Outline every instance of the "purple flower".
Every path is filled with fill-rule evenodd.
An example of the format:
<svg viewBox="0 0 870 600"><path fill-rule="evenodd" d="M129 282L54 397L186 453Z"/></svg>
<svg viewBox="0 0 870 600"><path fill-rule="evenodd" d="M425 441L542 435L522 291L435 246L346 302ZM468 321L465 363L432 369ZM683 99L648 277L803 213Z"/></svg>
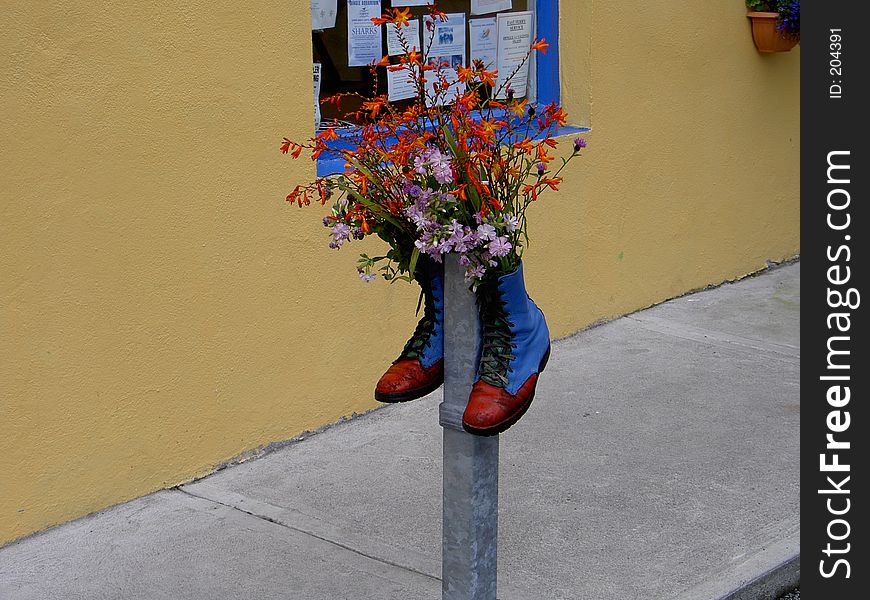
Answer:
<svg viewBox="0 0 870 600"><path fill-rule="evenodd" d="M465 276L466 280L477 279L482 279L485 274L485 268L482 264L478 264L473 267L467 268Z"/></svg>
<svg viewBox="0 0 870 600"><path fill-rule="evenodd" d="M573 142L574 146L574 150L575 152L579 152L579 151L587 146L587 142L582 138L577 137Z"/></svg>
<svg viewBox="0 0 870 600"><path fill-rule="evenodd" d="M332 220L328 217L324 217L322 221L325 228L326 227L330 227L332 223Z"/></svg>
<svg viewBox="0 0 870 600"><path fill-rule="evenodd" d="M543 176L545 172L546 166L542 163L538 163L537 166L537 171L539 176Z"/></svg>
<svg viewBox="0 0 870 600"><path fill-rule="evenodd" d="M367 283L373 281L377 278L376 274L367 273L361 272L359 276L362 281Z"/></svg>
<svg viewBox="0 0 870 600"><path fill-rule="evenodd" d="M339 246L346 240L348 239L351 233L350 227L346 223L340 222L333 226L331 234L335 243Z"/></svg>
<svg viewBox="0 0 870 600"><path fill-rule="evenodd" d="M510 252L511 246L506 237L498 237L490 242L487 247L493 257L499 257L506 256Z"/></svg>
<svg viewBox="0 0 870 600"><path fill-rule="evenodd" d="M505 228L510 232L515 232L518 226L518 218L514 215L510 214L506 214L503 216L505 224Z"/></svg>
<svg viewBox="0 0 870 600"><path fill-rule="evenodd" d="M461 254L461 255L458 260L459 265L463 267L468 267L471 263L470 259L467 254Z"/></svg>
<svg viewBox="0 0 870 600"><path fill-rule="evenodd" d="M477 234L480 240L484 240L488 241L493 240L497 237L497 233L495 228L490 224L481 224L477 229Z"/></svg>
<svg viewBox="0 0 870 600"><path fill-rule="evenodd" d="M469 228L465 228L462 232L452 234L448 241L452 244L454 250L457 252L464 253L476 246L478 239L476 235L471 232Z"/></svg>
<svg viewBox="0 0 870 600"><path fill-rule="evenodd" d="M450 252L452 248L452 244L450 239L445 239L438 242L437 246L436 246L439 254L445 254Z"/></svg>
<svg viewBox="0 0 870 600"><path fill-rule="evenodd" d="M429 239L425 239L422 237L414 242L416 248L417 248L423 253L430 255L437 254L437 250L434 246L429 243Z"/></svg>
<svg viewBox="0 0 870 600"><path fill-rule="evenodd" d="M422 227L426 221L425 215L417 203L405 208L404 213L418 228Z"/></svg>
<svg viewBox="0 0 870 600"><path fill-rule="evenodd" d="M442 184L447 184L453 182L453 177L452 168L449 160L442 158L440 160L432 163L433 174L436 180L437 181Z"/></svg>
<svg viewBox="0 0 870 600"><path fill-rule="evenodd" d="M419 155L414 158L414 170L419 174L426 175L427 160L421 155Z"/></svg>
<svg viewBox="0 0 870 600"><path fill-rule="evenodd" d="M414 158L414 170L421 175L427 174L427 169L431 168L432 173L438 182L442 184L452 183L453 179L452 169L450 159L442 154L437 148L430 148L425 150L419 155Z"/></svg>

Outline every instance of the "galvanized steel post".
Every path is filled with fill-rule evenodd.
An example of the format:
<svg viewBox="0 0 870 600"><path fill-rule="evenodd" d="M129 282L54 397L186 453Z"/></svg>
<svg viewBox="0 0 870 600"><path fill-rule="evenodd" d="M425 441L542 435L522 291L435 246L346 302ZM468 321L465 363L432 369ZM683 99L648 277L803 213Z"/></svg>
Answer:
<svg viewBox="0 0 870 600"><path fill-rule="evenodd" d="M462 427L462 417L475 376L479 346L479 320L475 296L464 281L464 269L460 266L456 255L448 253L445 257L444 359L445 377L439 420L443 429L442 600L496 600L497 560L499 436L483 437L468 434Z"/></svg>

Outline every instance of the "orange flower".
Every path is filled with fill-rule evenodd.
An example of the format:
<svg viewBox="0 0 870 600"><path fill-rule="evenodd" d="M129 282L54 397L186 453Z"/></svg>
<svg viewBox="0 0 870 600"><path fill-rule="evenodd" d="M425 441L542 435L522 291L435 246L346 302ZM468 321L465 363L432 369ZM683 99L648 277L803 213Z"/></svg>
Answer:
<svg viewBox="0 0 870 600"><path fill-rule="evenodd" d="M409 20L411 13L411 9L407 8L404 10L397 8L392 10L393 16L392 23L398 26L410 26Z"/></svg>
<svg viewBox="0 0 870 600"><path fill-rule="evenodd" d="M473 74L473 70L471 68L460 66L457 70L458 79L464 83L470 79Z"/></svg>
<svg viewBox="0 0 870 600"><path fill-rule="evenodd" d="M542 179L539 185L545 185L549 187L554 191L558 191L558 186L561 182L563 178L550 178L546 179Z"/></svg>
<svg viewBox="0 0 870 600"><path fill-rule="evenodd" d="M497 75L497 71L484 71L486 70L478 72L478 77L481 83L492 86L495 86L495 79Z"/></svg>
<svg viewBox="0 0 870 600"><path fill-rule="evenodd" d="M526 138L513 144L513 147L516 149L521 150L527 154L531 153L533 149L533 145L530 138Z"/></svg>
<svg viewBox="0 0 870 600"><path fill-rule="evenodd" d="M384 98L379 96L371 101L365 102L362 105L363 110L368 111L370 114L371 118L375 118L379 115L385 104Z"/></svg>
<svg viewBox="0 0 870 600"><path fill-rule="evenodd" d="M340 138L335 131L335 129L330 127L330 128L325 129L320 133L316 137L321 140L325 141L332 140L336 140Z"/></svg>
<svg viewBox="0 0 870 600"><path fill-rule="evenodd" d="M545 113L548 120L556 122L560 126L564 126L567 121L567 114L564 109L558 106L554 103L550 103L545 108Z"/></svg>
<svg viewBox="0 0 870 600"><path fill-rule="evenodd" d="M435 4L428 5L430 15L433 19L437 19L441 21L445 21L448 19L447 14L439 10Z"/></svg>
<svg viewBox="0 0 870 600"><path fill-rule="evenodd" d="M545 38L542 38L538 41L537 41L531 45L531 49L539 51L544 54L546 54L548 49L550 45L546 43Z"/></svg>
<svg viewBox="0 0 870 600"><path fill-rule="evenodd" d="M520 117L524 117L527 101L526 99L522 99L514 102L509 105L509 110L513 113Z"/></svg>

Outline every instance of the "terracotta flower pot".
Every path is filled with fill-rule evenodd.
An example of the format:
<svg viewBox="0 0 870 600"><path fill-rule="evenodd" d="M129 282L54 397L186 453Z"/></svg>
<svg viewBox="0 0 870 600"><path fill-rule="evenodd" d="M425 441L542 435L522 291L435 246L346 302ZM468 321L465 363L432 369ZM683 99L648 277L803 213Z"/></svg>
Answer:
<svg viewBox="0 0 870 600"><path fill-rule="evenodd" d="M751 20L753 39L757 50L762 53L783 52L791 50L797 43L797 39L785 35L776 29L777 21L779 13L773 12L759 12L749 11L746 16Z"/></svg>

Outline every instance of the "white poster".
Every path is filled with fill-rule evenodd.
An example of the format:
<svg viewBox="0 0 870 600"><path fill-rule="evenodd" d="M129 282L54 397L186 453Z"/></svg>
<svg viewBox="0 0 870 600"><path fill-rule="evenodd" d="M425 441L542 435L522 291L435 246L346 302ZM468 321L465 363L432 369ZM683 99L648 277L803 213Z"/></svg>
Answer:
<svg viewBox="0 0 870 600"><path fill-rule="evenodd" d="M490 13L512 9L512 0L471 0L471 14L477 15Z"/></svg>
<svg viewBox="0 0 870 600"><path fill-rule="evenodd" d="M435 0L392 0L392 7L417 6L425 6L433 3Z"/></svg>
<svg viewBox="0 0 870 600"><path fill-rule="evenodd" d="M348 22L348 67L365 66L378 61L382 58L382 39L381 26L373 24L371 19L381 17L381 0L347 0Z"/></svg>
<svg viewBox="0 0 870 600"><path fill-rule="evenodd" d="M394 101L417 97L417 89L412 74L407 69L403 69L396 71L387 70L388 98L389 101Z"/></svg>
<svg viewBox="0 0 870 600"><path fill-rule="evenodd" d="M320 98L321 78L322 67L321 63L313 63L313 74L314 98L315 130L320 128L321 120Z"/></svg>
<svg viewBox="0 0 870 600"><path fill-rule="evenodd" d="M473 66L477 59L482 62L485 70L490 71L496 69L497 57L497 17L469 19L470 51L470 59L469 64Z"/></svg>
<svg viewBox="0 0 870 600"><path fill-rule="evenodd" d="M527 93L529 68L529 60L525 60L528 54L532 40L532 33L533 13L527 12L505 13L497 15L498 22L497 66L498 74L495 85L496 99L505 99L508 95L508 90L512 89L516 98L525 97ZM514 72L522 63L522 67L514 75ZM509 76L510 80L506 81Z"/></svg>
<svg viewBox="0 0 870 600"><path fill-rule="evenodd" d="M424 48L427 52L429 58L438 57L449 58L450 66L454 67L465 64L466 55L465 32L466 26L464 13L451 13L446 15L447 19L443 21L426 16L424 18L425 22L432 23L433 30L427 25L424 31ZM431 39L431 48L429 46Z"/></svg>
<svg viewBox="0 0 870 600"><path fill-rule="evenodd" d="M427 61L432 65L442 64L440 73L450 85L449 90L440 92L437 104L451 103L457 94L464 91L464 84L458 80L457 68L466 65L466 25L464 13L449 13L445 21L435 20L428 16L424 16L424 23L431 22L433 28L425 27L423 33L423 44ZM435 83L440 80L435 71L429 71L426 76L427 82L427 97L429 102L435 95Z"/></svg>
<svg viewBox="0 0 870 600"><path fill-rule="evenodd" d="M337 10L337 0L311 0L312 30L321 30L335 27Z"/></svg>
<svg viewBox="0 0 870 600"><path fill-rule="evenodd" d="M399 40L397 29L400 29L409 48L418 52L422 49L420 34L420 19L410 19L407 27L403 26L397 27L393 24L386 24L388 54L391 56L402 55L406 53Z"/></svg>

